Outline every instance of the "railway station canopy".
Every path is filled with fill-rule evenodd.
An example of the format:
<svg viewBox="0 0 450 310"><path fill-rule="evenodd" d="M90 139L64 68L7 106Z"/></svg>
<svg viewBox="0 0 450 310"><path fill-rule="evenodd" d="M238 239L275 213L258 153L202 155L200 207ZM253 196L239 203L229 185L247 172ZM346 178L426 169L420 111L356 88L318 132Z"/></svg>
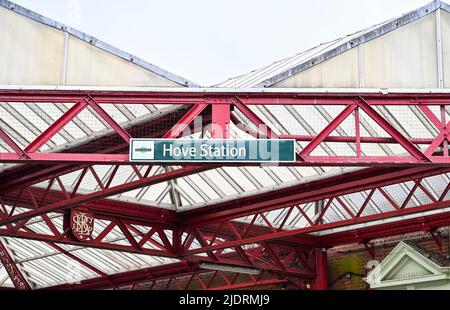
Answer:
<svg viewBox="0 0 450 310"><path fill-rule="evenodd" d="M86 34L5 0L0 0L0 260L0 284L2 288L33 289L226 289L258 286L299 289L327 289L327 250L341 245L362 244L370 250L374 240L423 230L437 238L441 227L450 224L450 158L449 154L450 114L450 5L436 1L401 16L319 46L208 88L200 86ZM293 160L288 162L198 161L134 161L130 156L130 144L137 139L164 139L174 141L178 139L293 142ZM144 153L149 149L144 146L135 149Z"/></svg>

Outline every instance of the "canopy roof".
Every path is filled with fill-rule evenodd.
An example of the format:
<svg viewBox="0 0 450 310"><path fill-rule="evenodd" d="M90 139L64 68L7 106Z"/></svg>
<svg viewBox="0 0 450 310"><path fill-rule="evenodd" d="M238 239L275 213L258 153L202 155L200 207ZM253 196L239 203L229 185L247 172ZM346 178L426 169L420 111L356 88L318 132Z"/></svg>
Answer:
<svg viewBox="0 0 450 310"><path fill-rule="evenodd" d="M181 212L204 208L224 202L260 193L265 193L360 169L344 167L319 167L230 166L211 169L108 197L110 200ZM35 288L39 288L137 269L176 262L176 259L67 245L59 245L59 250L45 242L5 237L2 240L29 283ZM220 83L217 87L242 89L185 89L186 92L241 92L349 93L449 93L445 90L419 88L398 90L374 89L244 89L259 86L269 87L367 42L429 15L439 9L450 12L448 4L434 2L415 11L348 36L319 46L251 73ZM328 105L253 105L249 108L279 136L315 136L343 111L344 107ZM0 102L0 126L23 150L67 111L74 107L75 103L30 102L19 103ZM114 147L121 141L103 118L91 107L87 107L44 145L39 151L48 153L80 148L87 152ZM160 137L186 113L189 107L175 104L103 104L103 108L112 119L126 129L134 128L135 138L150 132ZM81 183L77 182L85 172L79 169L61 176L62 186L68 190L77 187L78 193L88 194L102 189L99 179L104 183L115 173L113 185L135 180L146 173L148 166L120 166L116 171L114 165L94 165L92 171L84 176ZM415 106L377 106L375 110L407 138L432 139L439 133L435 125ZM193 86L194 84L91 37L4 0L0 0L0 5L48 26L63 30L76 37L181 85ZM423 186L411 198L408 207L427 205L431 200L427 192L438 196L444 193L450 174L442 174L424 179ZM285 231L309 226L308 219L317 217L317 203L310 202L300 206L304 213L297 210L292 211L288 222L283 224ZM341 156L356 155L356 143L323 142L315 151L315 155L334 155ZM232 113L233 121L230 128L230 139L252 139L255 138L241 129L242 125L252 127L251 122L245 114L236 108ZM375 143L362 150L364 155L379 156L403 155L407 152L397 144ZM360 113L361 137L385 138L387 133L365 113ZM365 209L364 215L380 214L394 209L391 202L379 192ZM286 209L268 211L254 223L264 227L279 227L284 221ZM322 217L325 224L351 219L338 200L329 203L329 211ZM389 198L404 200L414 185L412 181L384 188ZM343 202L356 214L360 205L370 195L368 190L342 197ZM337 137L354 137L355 124L349 121L341 124L332 134ZM38 217L25 226L36 232L45 232L49 229L44 220ZM61 191L60 185L50 179L33 185L35 189ZM117 244L127 244L125 235L117 227L106 237ZM114 91L146 91L177 92L176 88L149 88L115 88ZM150 176L177 169L181 167L156 165L151 167ZM0 164L0 178L17 169L20 164ZM58 230L63 231L63 216L59 213L49 213ZM0 286L12 286L5 269L0 267ZM29 210L4 203L6 212L22 213ZM0 139L0 153L14 152L7 143ZM101 88L53 87L59 90L83 89L97 92ZM95 229L100 230L108 226L108 221L96 220ZM197 131L189 137L212 137L210 132ZM90 266L82 265L66 254L74 254ZM236 221L250 223L254 219L250 216L243 216ZM437 118L442 116L438 106L430 108ZM301 150L309 143L298 141L297 148ZM22 87L22 89L47 89L44 87ZM450 112L445 110L446 119L450 119Z"/></svg>

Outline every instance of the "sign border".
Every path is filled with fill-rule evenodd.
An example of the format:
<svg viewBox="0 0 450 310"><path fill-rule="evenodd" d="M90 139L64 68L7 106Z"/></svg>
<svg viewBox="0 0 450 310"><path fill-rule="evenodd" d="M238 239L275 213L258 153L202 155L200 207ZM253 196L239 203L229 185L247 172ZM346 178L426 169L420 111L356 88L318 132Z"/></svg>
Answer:
<svg viewBox="0 0 450 310"><path fill-rule="evenodd" d="M296 139L232 139L175 139L153 138L130 138L129 161L132 162L138 162L147 163L151 162L162 163L195 163L199 164L204 163L259 163L263 164L292 163L296 162ZM132 157L133 141L289 141L293 142L293 160L285 161L278 161L250 160L246 161L234 160L180 160L176 161L158 160L141 160L133 159Z"/></svg>

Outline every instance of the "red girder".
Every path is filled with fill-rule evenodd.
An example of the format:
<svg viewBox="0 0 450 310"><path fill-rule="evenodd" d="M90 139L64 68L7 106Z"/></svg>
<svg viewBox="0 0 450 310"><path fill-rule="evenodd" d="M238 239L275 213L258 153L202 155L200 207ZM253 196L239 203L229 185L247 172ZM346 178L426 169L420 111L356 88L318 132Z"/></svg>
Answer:
<svg viewBox="0 0 450 310"><path fill-rule="evenodd" d="M1 240L0 243L0 259L12 282L17 290L30 290L31 288L30 286L22 274L22 273L15 263L10 254L5 246Z"/></svg>
<svg viewBox="0 0 450 310"><path fill-rule="evenodd" d="M354 166L361 167L381 166L398 167L418 166L449 167L450 163L449 158L437 156L430 156L430 161L422 160L418 160L410 156L366 156L362 157L338 156L310 156L303 160L297 160L296 162L288 163L282 162L277 165L284 167L311 167L318 166L327 167L332 166L350 167ZM109 164L118 165L134 165L136 163L129 160L129 154L94 154L72 153L27 153L25 159L17 154L11 153L0 153L0 161L4 163L33 164L79 164L92 164L105 165ZM228 166L237 167L242 166L242 163L234 162L221 163L221 166ZM181 161L179 162L171 162L172 165L186 165ZM261 166L257 163L247 163L246 166ZM211 164L199 162L198 165L210 166Z"/></svg>
<svg viewBox="0 0 450 310"><path fill-rule="evenodd" d="M360 108L377 123L403 147L409 153L417 160L426 162L431 161L428 156L424 154L407 138L401 133L391 124L383 117L363 98L359 96L357 103L358 107Z"/></svg>
<svg viewBox="0 0 450 310"><path fill-rule="evenodd" d="M419 167L415 168L392 169L382 168L371 168L329 177L279 189L228 200L215 204L211 204L207 208L203 208L186 211L181 214L184 226L201 225L239 218L261 212L266 212L291 207L299 204L327 199L336 196L336 194L349 194L369 190L375 188L437 175L450 172L449 168L436 168Z"/></svg>
<svg viewBox="0 0 450 310"><path fill-rule="evenodd" d="M4 228L0 230L0 235L11 237L72 245L150 255L155 255L163 257L180 258L186 257L185 253L188 248L192 246L191 234L185 234L175 239L178 231L175 223L160 223L144 216L157 217L162 213L155 208L144 210L132 204L126 204L115 210L116 216L111 212L98 212L104 206L101 201L84 207L90 212L96 211L95 215L96 221L102 221L102 229L97 229L90 239L82 242L75 239L64 230L57 228L55 222L56 218L44 215L40 221L47 226L48 230L33 231L32 227L40 218L36 218L32 221L24 221L13 224L9 224ZM273 259L263 260L268 254L263 250L275 248L279 251L297 252L301 249L300 244L304 247L315 245L314 238L310 237L301 242L298 238L270 245L266 243L259 246L256 255L253 249L242 249L238 252L239 256L230 256L220 252L209 256L209 258L195 255L189 255L189 259L193 261L211 261L240 266L262 268L288 274L309 277L310 271L304 271L304 265L296 265L291 268L282 267L279 262ZM21 199L17 202L20 207L32 208L32 202L37 199ZM224 228L215 236L221 239L230 237L233 233ZM260 226L259 230L253 229L249 236L262 233L268 229ZM119 237L110 234L116 227L121 233ZM293 255L284 263L289 264L298 255ZM118 241L127 241L128 244L118 243ZM120 202L109 202L112 206ZM33 191L28 194L33 195Z"/></svg>
<svg viewBox="0 0 450 310"><path fill-rule="evenodd" d="M305 157L309 157L312 152L321 144L326 137L327 137L357 108L357 104L351 104L346 106L342 112L327 126L301 151L300 156L304 159Z"/></svg>
<svg viewBox="0 0 450 310"><path fill-rule="evenodd" d="M42 102L63 103L72 102L76 105L65 114L22 151L2 130L0 136L14 149L15 153L0 153L0 161L15 163L48 163L105 164L110 163L132 165L126 155L114 153L35 153L38 149L84 108L79 102L86 102L121 137L127 142L132 135L119 125L101 106L105 104L145 104L149 103L195 105L180 122L175 137L179 134L185 127L209 105L217 106L234 105L257 127L264 126L260 131L273 138L278 136L273 129L268 127L248 106L255 105L305 105L316 106L335 105L343 107L343 111L322 130L315 135L302 140L310 140L300 153L298 161L290 166L369 166L380 165L387 166L432 165L437 166L450 165L450 158L447 151L439 155L435 153L441 145L448 145L447 137L449 130L444 118L438 119L427 107L434 105L444 108L450 101L450 95L442 93L430 94L419 93L415 94L347 93L337 93L265 92L225 91L221 92L185 91L112 92L104 91L59 91L1 90L0 100L13 104L20 102ZM424 116L440 132L436 137L425 139L417 137L407 137L377 111L375 106L408 106L420 108ZM341 142L340 138L331 136L334 130L353 114L357 120L354 141L357 145L356 156L341 156L337 155L317 156L312 153L320 144L329 141ZM405 149L409 155L401 154L386 156L363 155L361 151L361 143L381 143L382 140L386 140ZM378 124L389 136L385 137L362 137L359 127L360 109L369 118ZM224 125L231 118L230 109L219 110L215 106L213 113L226 113ZM280 138L300 138L296 136L284 135ZM417 148L420 142L422 149Z"/></svg>
<svg viewBox="0 0 450 310"><path fill-rule="evenodd" d="M440 105L450 103L447 92L418 92L410 91L383 93L382 91L362 92L358 90L333 92L332 90L312 92L292 89L265 89L261 91L257 89L246 90L228 89L212 89L160 88L134 91L112 90L73 90L55 89L47 90L27 89L23 87L19 89L0 89L0 102L27 102L76 103L85 96L90 95L95 98L98 103L103 104L196 104L206 100L214 104L234 104L234 99L238 97L240 101L247 105L339 105L339 100L357 100L361 97L377 105L416 105L421 102L427 105Z"/></svg>
<svg viewBox="0 0 450 310"><path fill-rule="evenodd" d="M46 130L41 134L31 143L29 145L24 151L28 153L33 153L40 149L43 145L47 142L59 131L66 125L82 111L86 107L87 103L85 100L79 102L72 107L66 112L53 124Z"/></svg>
<svg viewBox="0 0 450 310"><path fill-rule="evenodd" d="M56 227L51 218L48 218L45 224L50 227L50 232L39 232L30 230L23 222L7 228L0 229L0 236L10 237L56 243L73 245L125 252L175 258L175 255L170 248L167 248L156 239L153 228L158 225L149 226L145 226L149 231L139 230L127 223L123 224L120 219L115 219L111 217L104 228L94 235L92 239L81 242L68 235L68 230L62 231ZM114 228L121 228L122 233L132 239L131 240L121 235L119 239L110 237L106 238ZM127 241L131 244L117 244L117 241ZM130 231L133 231L132 238ZM140 240L146 241L141 243ZM103 220L103 217L98 218Z"/></svg>
<svg viewBox="0 0 450 310"><path fill-rule="evenodd" d="M1 127L0 130L0 137L15 153L19 158L27 158L28 155L27 154L24 150L22 150L20 146L10 137L8 135Z"/></svg>
<svg viewBox="0 0 450 310"><path fill-rule="evenodd" d="M147 177L142 177L135 181L113 187L101 189L96 192L84 195L71 195L66 197L66 199L55 203L39 207L27 212L5 217L0 220L0 226L29 219L50 212L55 212L74 207L99 199L120 194L125 192L166 181L182 177L194 173L205 171L208 167L202 166L203 167L189 166Z"/></svg>
<svg viewBox="0 0 450 310"><path fill-rule="evenodd" d="M32 211L15 215L11 214L3 217L0 221L0 226L19 221L25 222L30 218L51 212L61 211L68 208L84 204L88 202L106 197L120 194L125 192L177 178L191 174L201 172L209 169L204 167L190 166L167 171L163 173L149 176L152 166L149 166L144 174L141 174L138 169L133 166L138 180L111 187L110 186L115 175L114 173L109 176L109 180L104 185L98 177L93 167L85 167L78 180L78 183L70 194L58 177L53 179L50 184L56 180L65 196L65 200L42 206L36 204ZM164 136L166 138L175 138L205 109L206 104L197 104L182 117ZM129 144L130 135L105 112L91 96L86 96L85 100L107 123L111 125L115 132L120 136ZM77 195L78 186L85 176L86 169L89 169L97 181L100 188L99 192L94 192L84 195ZM64 122L68 121L63 114Z"/></svg>
<svg viewBox="0 0 450 310"><path fill-rule="evenodd" d="M399 219L390 224L378 224L364 228L356 228L352 229L351 225L368 223L382 219L390 219L395 216L404 216L429 211L434 211L438 205L433 204L420 208L416 208L412 211L406 212L388 212L382 216L375 216L364 218L359 221L345 221L305 228L264 235L257 237L221 242L214 245L207 245L201 248L192 249L186 253L190 256L198 253L219 251L224 249L241 247L271 240L278 240L290 237L323 231L328 229L345 228L350 227L342 233L332 233L325 236L317 237L320 246L330 248L338 245L354 243L363 243L374 239L402 234L419 231L429 231L450 224L450 212L446 212L435 215L418 216L411 219ZM448 206L450 201L442 205Z"/></svg>
<svg viewBox="0 0 450 310"><path fill-rule="evenodd" d="M309 190L307 198L303 200L298 200L300 192L298 187L289 188L291 192L296 194L288 196L286 190L280 190L284 201L277 201L277 193L272 191L273 202L278 204L267 209L262 209L264 205L257 205L257 213L253 213L247 209L246 213L238 212L234 214L229 213L228 218L223 222L224 217L219 212L214 212L215 217L204 218L195 213L189 217L180 220L184 230L189 233L191 227L197 227L197 231L202 231L203 244L202 248L188 250L184 255L188 256L204 252L213 252L221 249L241 247L246 244L260 243L272 240L286 239L290 237L303 236L301 240L294 238L291 242L304 244L310 247L324 246L323 238L312 238L308 242L305 234L322 230L342 227L362 223L368 223L382 219L387 219L397 216L411 215L444 207L449 203L443 200L448 191L449 187L442 193L441 197L434 197L436 202L429 205L410 208L401 208L379 214L362 216L363 210L368 204L375 191L382 189L382 187L413 179L423 180L427 176L435 175L443 171L433 170L425 170L421 168L415 168L389 174L383 174L379 171L370 176L366 173L366 180L360 179L362 172L355 172L351 174L332 178L323 184L311 181L305 188ZM292 230L281 230L278 226L276 232L273 231L274 227L264 228L254 224L254 220L249 226L232 220L247 215L254 214L254 219L261 214L261 210L266 211L294 207L299 208L298 204L304 203L316 199L326 199L330 202L333 197L337 197L363 190L370 191L366 200L352 218L336 222L326 223L314 222L310 219L310 226ZM4 229L4 235L41 240L74 244L73 240L62 239L58 236L44 236L32 235L19 229L25 225L19 222L15 233ZM129 251L136 253L136 249L132 247L119 247L89 242L84 245L89 246ZM169 252L155 251L142 251L148 254L158 254L168 256L172 256ZM246 209L245 200L241 200L240 208ZM322 190L324 184L328 187L325 194ZM414 192L417 187L413 186L410 192ZM199 219L194 223L190 218ZM358 182L358 187L354 187L354 182ZM343 179L347 180L346 184L341 183ZM223 232L219 235L215 229ZM222 224L214 227L213 223ZM289 200L292 206L287 207ZM209 241L203 238L210 236ZM281 222L286 223L287 217ZM120 208L115 211L121 213ZM327 246L334 245L327 242ZM312 189L317 186L316 192ZM217 210L215 207L208 210ZM285 215L289 217L290 211ZM333 182L339 185L333 186ZM258 197L254 198L258 200L262 198ZM403 203L395 203L400 206ZM224 234L224 230L230 233ZM410 199L410 194L406 199Z"/></svg>
<svg viewBox="0 0 450 310"><path fill-rule="evenodd" d="M328 261L326 249L316 249L315 257L316 269L317 275L315 283L315 289L318 290L327 290L328 288Z"/></svg>
<svg viewBox="0 0 450 310"><path fill-rule="evenodd" d="M30 102L75 103L73 107L23 149L0 128L0 136L14 152L0 154L0 162L25 164L0 174L0 199L14 209L0 214L0 235L5 236L183 259L195 262L207 262L256 268L290 276L313 278L317 270L321 275L314 285L319 289L324 287L325 263L307 251L353 242L365 243L376 238L421 230L433 233L437 228L450 223L450 211L444 209L450 205L447 195L450 189L450 183L439 196L427 189L423 183L426 178L450 172L447 135L450 127L445 118L445 107L450 104L450 94L310 93L284 92L194 91L146 91L142 92L90 91L0 90L0 102ZM206 208L179 213L109 200L108 197L218 167L210 164L183 167L152 175L152 166L142 172L128 160L127 145L134 132L132 128L123 128L103 109L102 104L171 104L190 105L181 110L180 121L171 128L155 133L155 137L177 138L191 123L211 105L212 123L227 127L231 119L242 129L247 126L238 122L230 107L235 106L253 125L252 135L308 142L299 152L297 162L288 166L378 166L371 168L210 205ZM250 109L250 105L333 105L343 107L342 112L321 131L312 136L278 135L273 128L265 127L261 118ZM88 105L113 129L113 133L97 140L121 137L123 142L109 149L100 149L95 154L86 152L84 146L70 148L61 153L38 153L41 147ZM418 108L439 134L430 138L408 137L377 111L376 106L409 106ZM79 206L94 213L98 221L102 220L106 224L92 239L81 242L56 226L51 216ZM212 288L199 277L200 271L189 269L191 280L181 286L178 273L183 271L184 266L170 270L176 274L149 277L153 287L165 282L165 287L190 288L195 278L200 288ZM342 143L356 143L355 156L316 156L313 151L325 142ZM112 280L103 274L99 279L84 283L85 287L100 288L138 285L144 275L138 272L123 277L135 281ZM395 144L405 149L407 153L388 156L366 156L361 149L361 143ZM361 137L360 112L380 126L390 136L384 137ZM135 179L119 185L112 185L118 165L131 165L136 175ZM246 283L235 283L227 278L224 286L215 287L222 289L269 283L283 283L284 279L251 279ZM99 189L85 195L77 192L85 173L92 173ZM353 116L355 123L355 135L346 137L332 135L341 123ZM413 181L413 187L403 186L409 191L402 202L390 195L387 186ZM376 195L382 195L391 207L374 214L366 213ZM75 188L66 188L59 177L77 170L82 171ZM108 180L101 180L95 170L95 164L117 165ZM355 209L346 199L347 195L364 192L365 198ZM312 217L305 204L324 200L324 208ZM432 203L409 206L417 191L421 191ZM48 232L37 232L30 229L32 221L41 220L48 226ZM60 190L35 188L29 186L46 180L59 186ZM108 236L115 227L130 245L119 244ZM295 215L305 220L301 227L290 227L291 217ZM341 210L342 218L334 221L327 214L334 208ZM276 211L283 214L277 225L271 222L269 213ZM438 106L441 111L440 119L430 110L430 106ZM213 132L213 136L228 135L228 128ZM77 262L100 274L94 267L81 260ZM23 213L14 212L17 206L31 209ZM71 255L55 245L64 255Z"/></svg>
<svg viewBox="0 0 450 310"><path fill-rule="evenodd" d="M229 232L228 239L235 239L221 245L222 248L227 246L237 246L257 242L280 239L320 230L373 221L388 218L399 215L412 214L429 210L444 206L446 202L443 199L448 190L444 191L443 197L435 197L436 202L427 206L396 210L370 216L361 216L364 208L372 196L374 191L380 189L384 192L381 187L412 179L422 179L428 176L437 174L443 171L435 170L425 170L421 168L415 168L389 174L383 174L379 171L370 176L366 172L366 180L360 178L362 172L358 172L329 179L323 184L316 181L306 185L305 189L308 189L307 196L302 200L300 188L297 186L289 189L294 195L289 195L287 190L279 190L284 201L277 201L277 192L271 192L272 200L265 210L265 205L251 205L252 209L248 208L244 199L240 200L239 212L233 213L229 211L226 218L219 212L214 212L214 217L207 213L208 217L201 216L197 213L188 216L182 215L181 223L187 232L192 225L209 234L214 233L213 223L221 223L225 218L227 223L220 228L226 227ZM254 214L260 216L262 211L267 211L286 208L288 203L292 204L289 208L294 207L299 208L298 204L321 199L332 199L336 193L343 195L363 190L370 190L368 197L359 210L351 219L335 223L317 224L297 230L281 231L274 232L273 227L266 228L266 232L256 225L252 225L253 233L248 236L249 227L245 227L244 235L238 235L242 225L231 220L247 215ZM319 245L316 241L312 240L308 245L313 247ZM210 207L209 211L217 211L217 207ZM27 235L21 235L20 231L15 234L21 237L27 237ZM117 209L115 213L121 213L124 209ZM224 206L232 210L227 202ZM25 224L18 222L19 228ZM262 197L253 197L258 201ZM253 214L251 210L259 210ZM56 237L48 241L56 241ZM323 192L324 184L327 191ZM359 187L354 187L356 181ZM415 192L415 186L410 191ZM47 240L44 238L36 238L40 240ZM195 250L199 253L204 250ZM343 183L344 178L348 183ZM127 211L123 211L125 217ZM10 202L14 199L12 195ZM310 218L309 222L314 224ZM315 185L317 189L313 191ZM192 219L197 219L194 223ZM242 213L243 208L246 212Z"/></svg>
<svg viewBox="0 0 450 310"><path fill-rule="evenodd" d="M211 113L212 114L211 125L211 137L217 139L228 139L230 135L229 136L230 128L230 106L225 104L223 105L213 105Z"/></svg>
<svg viewBox="0 0 450 310"><path fill-rule="evenodd" d="M450 204L450 200L447 196L449 186L443 192L430 203L425 205L411 206L407 208L394 208L375 214L364 214L360 211L373 199L373 195L368 195L365 200L358 208L357 215L349 216L345 219L335 220L329 220L323 224L321 221L310 222L303 227L299 228L292 228L288 230L280 230L254 236L247 236L241 233L233 238L233 240L225 240L206 243L202 248L192 248L186 254L198 254L206 251L213 253L224 249L264 242L305 235L318 232L331 231L331 233L317 237L318 244L322 247L332 247L341 244L356 242L361 242L379 237L390 236L420 230L434 229L446 225L450 222L450 210L445 210ZM339 193L337 195L328 199L328 203L320 214L318 214L318 218L323 218L329 209L330 204L333 200L342 199L346 195ZM352 228L353 225L364 224L364 228ZM332 233L337 229L346 229L341 233ZM247 230L254 225L253 221L245 227ZM382 190L382 185L374 189L375 192ZM223 222L218 222L215 227L224 226ZM230 220L225 220L230 225L236 225ZM285 207L277 210L282 211L291 207ZM390 220L391 223L386 224L382 221ZM434 214L434 212L442 210L439 214ZM303 203L300 207L301 208L306 207ZM289 211L284 217L289 217Z"/></svg>
<svg viewBox="0 0 450 310"><path fill-rule="evenodd" d="M113 220L119 218L126 220L135 225L157 225L162 228L172 230L177 229L180 223L180 213L170 210L147 206L121 201L105 199L100 199L84 205L84 209L106 220ZM34 201L41 201L45 195L45 201L50 204L59 201L64 200L64 196L61 192L53 190L48 191L44 189L32 187L27 193L18 194L14 193L2 196L2 202L15 208L17 207L29 209L34 209ZM293 244L302 244L307 247L311 247L318 245L315 238L306 236L301 238L295 238L291 240L285 240ZM226 237L237 233L236 228L241 229L239 223L234 223L220 229L220 234L215 235ZM247 235L251 236L273 232L273 230L262 226L255 226ZM215 228L205 228L206 230Z"/></svg>
<svg viewBox="0 0 450 310"><path fill-rule="evenodd" d="M354 243L367 243L368 241L382 238L392 236L416 232L429 232L441 227L448 226L450 223L450 212L447 212L434 215L419 216L415 218L396 221L396 222L385 224L381 224L370 227L351 229L341 233L335 233L320 237L323 246L329 248L338 245L342 245ZM429 208L428 211L433 210L433 208ZM424 207L423 211L427 211Z"/></svg>
<svg viewBox="0 0 450 310"><path fill-rule="evenodd" d="M117 200L107 199L100 199L88 203L83 207L94 213L103 216L119 216L125 219L129 219L137 222L140 221L146 223L155 223L160 225L165 228L172 228L176 226L178 219L177 211L155 207ZM62 192L54 190L47 190L43 188L32 187L27 194L23 194L18 197L17 193L11 193L1 196L1 200L4 204L29 209L33 209L33 200L42 201L44 198L46 204L51 204L65 199Z"/></svg>
<svg viewBox="0 0 450 310"><path fill-rule="evenodd" d="M270 273L263 271L258 275L249 275L232 272L214 271L201 269L198 264L194 264L183 261L182 262L133 271L81 281L79 284L72 284L60 285L46 288L46 290L73 290L77 289L88 290L108 289L133 290L230 290L261 286L288 284L295 288L301 288L297 279L282 277L277 274Z"/></svg>
<svg viewBox="0 0 450 310"><path fill-rule="evenodd" d="M207 106L207 104L205 103L199 103L195 105L194 105L191 110L187 112L173 128L164 135L163 138L176 138L193 122L195 118L199 116Z"/></svg>
<svg viewBox="0 0 450 310"><path fill-rule="evenodd" d="M116 288L122 286L130 285L159 278L169 277L175 274L183 274L198 270L199 270L198 265L182 261L182 262L164 265L143 269L121 273L113 275L103 276L91 279L81 281L80 283L74 284L64 284L47 288L45 289L55 290L82 289L80 290L107 289Z"/></svg>
<svg viewBox="0 0 450 310"><path fill-rule="evenodd" d="M0 175L0 193L4 193L9 191L38 183L91 166L91 164L76 165L72 164L49 165L47 164L36 164L28 163L2 172ZM153 117L146 122L133 125L126 130L130 132L145 132L145 137L160 137L167 133L174 124L173 119L180 119L189 110L185 107L180 107ZM127 143L120 139L116 132L108 133L100 137L96 137L94 141L89 140L79 145L71 147L65 149L65 152L80 153L86 149L90 150L93 144L98 150L98 152L102 152L106 154L115 153L128 153L128 147ZM209 117L207 113L204 117L208 121ZM154 123L156 130L152 127ZM111 177L110 181L114 180Z"/></svg>
<svg viewBox="0 0 450 310"><path fill-rule="evenodd" d="M102 108L92 96L88 95L83 98L83 100L107 123L128 145L130 142L131 137L130 134L123 128Z"/></svg>
<svg viewBox="0 0 450 310"><path fill-rule="evenodd" d="M241 98L237 97L235 97L233 101L234 105L257 127L260 134L261 135L269 138L276 139L278 138L278 136L271 127L267 124L257 115L247 106L243 102Z"/></svg>
<svg viewBox="0 0 450 310"><path fill-rule="evenodd" d="M443 171L433 169L425 170L422 168L415 168L389 174L384 174L379 171L375 174L371 175L365 171L365 173L359 172L328 179L324 182L313 182L278 191L273 191L269 193L271 199L263 198L265 194L261 194L247 199L242 198L237 201L238 208L234 208L233 201L227 202L219 206L209 206L208 211L214 210L215 212L202 215L205 211L203 210L184 213L180 215L182 219L181 224L184 226L200 224L209 224L220 221L227 218L231 219L241 217L245 215L252 214L253 210L268 211L286 207L286 203L294 204L332 197L334 192L349 193L355 192L367 189L372 185L384 185L393 184L403 179L423 177L436 174ZM106 197L104 189L98 193L90 194L93 196L79 195L65 197L61 194L56 195L53 193L47 197L48 201L56 201L55 203L49 204L37 209L19 215L23 219L34 217L38 214L46 214L47 210L60 211L73 205L77 205L80 200L88 204L98 197ZM128 207L115 209L112 207L121 203L110 201L107 206L100 207L107 201L105 200L92 206L95 212L110 214L121 214L124 216L133 209ZM137 212L133 214L136 216L145 216L149 219L153 219L162 223L166 223L170 222L170 218L161 218L164 216L169 216L170 211L160 211L155 214L156 216L150 217L152 212L141 213ZM6 196L3 197L7 203L14 206L16 202L13 200L20 198L23 194L22 195L14 194L8 201ZM1 223L13 223L18 219L10 216L2 219ZM35 196L34 200L38 201L42 200L42 194ZM172 212L172 220L179 222L178 217ZM227 217L219 210L226 209ZM252 201L264 201L253 205ZM363 181L361 178L363 175L367 178ZM36 189L32 189L31 193L36 193ZM302 188L308 189L306 194ZM140 207L143 212L145 207ZM360 185L355 188L355 184ZM277 199L280 195L281 200ZM296 193L292 196L290 193ZM322 189L326 189L325 193ZM247 201L251 203L247 205Z"/></svg>

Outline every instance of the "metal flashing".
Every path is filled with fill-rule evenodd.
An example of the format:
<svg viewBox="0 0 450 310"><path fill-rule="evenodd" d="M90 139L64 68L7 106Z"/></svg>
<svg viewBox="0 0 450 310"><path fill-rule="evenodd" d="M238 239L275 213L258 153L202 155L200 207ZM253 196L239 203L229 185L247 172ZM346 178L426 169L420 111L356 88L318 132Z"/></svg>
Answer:
<svg viewBox="0 0 450 310"><path fill-rule="evenodd" d="M189 88L169 87L118 87L114 86L110 87L98 86L68 86L24 85L0 85L0 91L27 91L72 92L85 91L93 94L97 93L114 92L138 92L140 93L145 92L149 94L156 93L174 93L183 94L202 93L206 95L238 93L241 94L367 94L380 94L384 95L393 94L450 94L450 88L360 88L356 87L352 88L258 88L254 87L244 88L222 87L203 87L199 88L193 87Z"/></svg>

